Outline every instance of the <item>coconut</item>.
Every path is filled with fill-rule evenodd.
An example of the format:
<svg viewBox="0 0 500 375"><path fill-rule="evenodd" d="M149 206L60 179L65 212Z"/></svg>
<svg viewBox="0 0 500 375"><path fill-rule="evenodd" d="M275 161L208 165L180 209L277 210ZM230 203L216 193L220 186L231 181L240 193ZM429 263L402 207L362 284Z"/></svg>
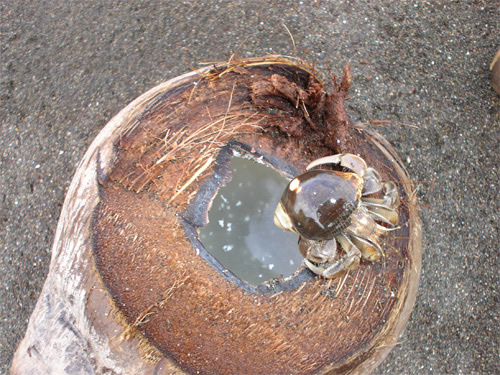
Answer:
<svg viewBox="0 0 500 375"><path fill-rule="evenodd" d="M349 67L344 68L341 80L334 79L329 93L313 67L302 61L278 55L212 64L159 85L133 101L107 124L86 152L68 191L54 241L49 275L28 326L27 332L15 355L12 373L101 373L153 374L188 373L222 374L317 373L366 373L374 369L395 345L411 313L416 298L421 262L421 224L417 211L415 191L399 157L387 141L370 127L351 121L343 105L352 79ZM210 206L219 189L231 179L230 158L236 154L261 161L288 177L296 176L311 161L322 156L347 152L357 154L378 171L384 181L395 181L402 203L399 209L400 227L383 239L387 254L381 263L362 262L361 266L337 279L326 280L301 267L290 277L272 279L255 286L239 279L208 252L199 239L198 229L207 224Z"/></svg>

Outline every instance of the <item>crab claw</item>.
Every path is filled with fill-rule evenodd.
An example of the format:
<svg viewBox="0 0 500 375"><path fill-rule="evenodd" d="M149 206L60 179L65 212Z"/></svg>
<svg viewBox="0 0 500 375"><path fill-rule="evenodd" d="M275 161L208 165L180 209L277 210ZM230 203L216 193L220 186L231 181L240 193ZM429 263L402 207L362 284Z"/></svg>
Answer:
<svg viewBox="0 0 500 375"><path fill-rule="evenodd" d="M367 168L366 162L358 156L351 154L338 154L317 159L310 163L306 168L307 171L317 166L327 164L339 164L343 167L347 168L353 171L361 177L363 177Z"/></svg>

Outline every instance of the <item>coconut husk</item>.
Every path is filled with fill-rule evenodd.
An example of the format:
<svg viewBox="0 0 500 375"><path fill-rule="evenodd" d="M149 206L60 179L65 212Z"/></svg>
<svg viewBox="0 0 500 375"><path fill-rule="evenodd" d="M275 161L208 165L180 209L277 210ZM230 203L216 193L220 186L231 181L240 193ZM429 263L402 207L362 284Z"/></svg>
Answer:
<svg viewBox="0 0 500 375"><path fill-rule="evenodd" d="M208 374L367 373L375 368L397 342L414 306L420 271L421 249L421 228L413 186L394 150L380 134L350 120L343 105L352 79L348 66L339 80L333 78L333 89L328 93L314 68L302 61L278 56L215 63L171 80L143 94L112 119L93 142L79 166L67 194L54 241L49 275L29 324L26 336L17 350L12 367L12 373L112 373L145 374L198 373ZM344 152L357 153L380 172L384 180L396 182L402 202L399 212L401 227L383 239L387 255L380 263L362 262L359 268L337 279L325 280L302 268L289 278L272 280L255 287L239 279L207 252L198 238L198 228L207 224L209 207L219 188L231 180L230 159L235 153L258 159L290 178L301 173L309 162L321 156Z"/></svg>

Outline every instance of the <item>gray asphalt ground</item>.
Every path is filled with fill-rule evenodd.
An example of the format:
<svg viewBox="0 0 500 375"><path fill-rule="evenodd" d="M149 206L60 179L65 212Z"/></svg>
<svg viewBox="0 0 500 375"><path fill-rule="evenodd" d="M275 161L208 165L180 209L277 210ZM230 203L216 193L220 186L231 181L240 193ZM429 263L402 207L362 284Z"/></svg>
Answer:
<svg viewBox="0 0 500 375"><path fill-rule="evenodd" d="M0 0L0 373L7 373L15 348L21 340L48 271L51 245L66 191L76 167L92 140L112 116L141 93L168 79L185 72L199 62L227 60L232 51L244 57L275 53L295 55L293 44L284 23L293 35L298 55L303 54L321 70L339 74L344 64L351 63L354 77L348 111L354 120L391 120L393 124L378 128L398 150L414 180L418 182L424 233L423 272L416 306L402 340L378 370L376 374L445 374L500 373L499 341L498 178L499 99L489 85L489 64L500 44L498 1L290 1L99 1L89 2Z"/></svg>

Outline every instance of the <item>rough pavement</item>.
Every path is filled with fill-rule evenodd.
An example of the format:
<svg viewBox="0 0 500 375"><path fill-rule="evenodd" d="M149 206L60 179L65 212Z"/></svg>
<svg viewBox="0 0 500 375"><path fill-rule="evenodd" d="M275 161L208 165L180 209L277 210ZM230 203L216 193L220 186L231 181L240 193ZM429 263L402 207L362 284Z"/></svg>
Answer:
<svg viewBox="0 0 500 375"><path fill-rule="evenodd" d="M406 162L410 174L418 183L424 234L423 273L416 306L401 342L378 369L376 374L479 373L499 373L498 270L498 176L499 100L489 85L489 64L499 46L499 1L306 1L110 1L88 2L2 0L0 8L0 373L7 373L14 350L21 339L49 268L50 249L66 190L79 160L100 129L125 105L151 87L187 71L200 62L225 60L234 52L244 57L268 54L303 55L311 61L317 58L317 69L340 74L343 65L351 63L354 77L348 111L354 120L389 120L393 124L379 127ZM296 51L289 35L283 23L293 35Z"/></svg>

